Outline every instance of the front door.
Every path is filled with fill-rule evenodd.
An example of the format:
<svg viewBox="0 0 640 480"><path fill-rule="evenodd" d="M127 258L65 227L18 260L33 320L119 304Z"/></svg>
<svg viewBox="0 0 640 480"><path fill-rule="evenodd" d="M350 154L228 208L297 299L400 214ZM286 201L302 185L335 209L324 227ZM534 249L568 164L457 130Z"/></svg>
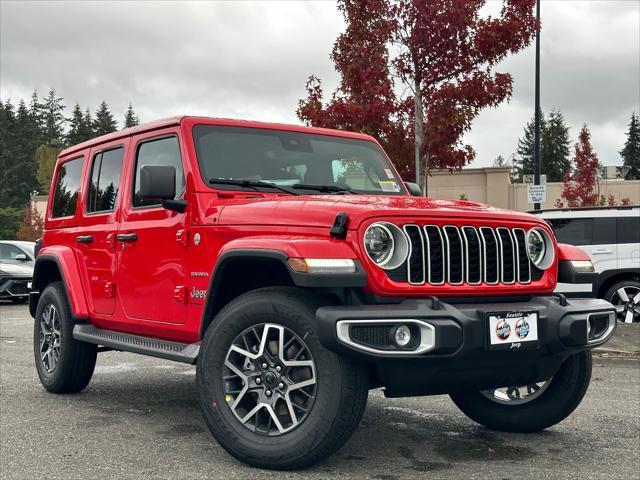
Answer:
<svg viewBox="0 0 640 480"><path fill-rule="evenodd" d="M86 195L82 209L81 226L75 238L75 246L85 278L86 291L90 292L90 299L95 313L110 315L115 312L115 278L116 264L115 237L118 225L118 204L121 200L119 193L121 189L121 175L125 148L130 139L125 139L106 146L102 145L98 148L91 151L91 160L87 183Z"/></svg>
<svg viewBox="0 0 640 480"><path fill-rule="evenodd" d="M159 202L143 200L140 195L140 169L146 165L172 166L176 168L176 196L181 199L185 191L184 171L176 129L167 129L149 138L148 134L132 138L131 151L134 156L128 184L128 191L116 240L118 255L118 296L122 304L126 317L132 321L145 320L172 323L183 323L186 319L188 305L186 301L187 276L185 267L186 249L180 242L180 231L184 232L187 226L187 213L180 213L164 209Z"/></svg>

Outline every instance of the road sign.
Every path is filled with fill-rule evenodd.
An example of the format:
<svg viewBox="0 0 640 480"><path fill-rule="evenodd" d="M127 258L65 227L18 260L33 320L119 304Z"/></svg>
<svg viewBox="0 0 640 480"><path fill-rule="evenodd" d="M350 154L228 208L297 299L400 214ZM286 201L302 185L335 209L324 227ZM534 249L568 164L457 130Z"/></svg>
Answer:
<svg viewBox="0 0 640 480"><path fill-rule="evenodd" d="M528 197L528 203L534 204L537 203L546 203L546 185L533 185L529 184L527 189Z"/></svg>
<svg viewBox="0 0 640 480"><path fill-rule="evenodd" d="M534 175L532 174L524 174L523 177L523 183L530 184L534 183ZM542 174L540 177L540 184L546 184L547 182L547 178L546 174Z"/></svg>

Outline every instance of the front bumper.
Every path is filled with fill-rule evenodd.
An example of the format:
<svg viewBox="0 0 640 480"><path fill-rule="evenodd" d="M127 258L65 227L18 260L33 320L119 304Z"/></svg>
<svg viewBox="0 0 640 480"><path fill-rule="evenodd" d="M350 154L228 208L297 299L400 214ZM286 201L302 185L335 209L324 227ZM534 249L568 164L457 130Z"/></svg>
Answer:
<svg viewBox="0 0 640 480"><path fill-rule="evenodd" d="M4 299L19 298L23 299L28 297L31 289L31 277L0 277L0 299Z"/></svg>
<svg viewBox="0 0 640 480"><path fill-rule="evenodd" d="M374 364L379 385L384 386L387 396L400 396L442 393L467 389L477 390L530 383L551 378L567 356L605 343L613 334L616 324L614 307L606 301L597 299L565 299L559 296L532 297L529 301L498 303L450 304L433 299L408 300L392 305L333 306L318 309L316 316L321 344L330 350ZM534 347L514 350L491 350L489 343L488 313L506 313L515 311L538 312L538 341ZM421 341L415 345L414 350L384 350L350 337L346 325L387 325L412 324L416 325ZM589 334L590 318L592 327Z"/></svg>

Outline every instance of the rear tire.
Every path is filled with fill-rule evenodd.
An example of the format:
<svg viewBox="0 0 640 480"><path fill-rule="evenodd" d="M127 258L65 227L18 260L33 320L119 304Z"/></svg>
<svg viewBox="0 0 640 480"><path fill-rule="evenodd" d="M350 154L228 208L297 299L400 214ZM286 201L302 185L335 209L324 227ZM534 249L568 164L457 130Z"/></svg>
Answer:
<svg viewBox="0 0 640 480"><path fill-rule="evenodd" d="M65 291L61 282L55 282L48 285L41 294L37 308L34 323L34 354L37 371L42 384L47 391L54 393L73 393L81 391L88 385L94 370L97 354L97 345L75 340L72 335L74 323L70 313Z"/></svg>
<svg viewBox="0 0 640 480"><path fill-rule="evenodd" d="M591 351L585 351L573 355L566 359L558 371L552 378L539 395L533 394L530 401L516 401L512 403L491 399L483 392L458 392L449 395L458 408L470 418L476 422L488 428L500 431L526 433L540 431L556 424L563 420L574 411L584 396L590 383L592 364Z"/></svg>
<svg viewBox="0 0 640 480"><path fill-rule="evenodd" d="M350 437L357 427L365 408L368 394L368 376L366 367L326 350L320 343L314 328L315 309L319 306L317 298L302 289L277 287L256 290L238 297L219 312L207 330L198 358L197 373L203 414L210 431L223 448L240 461L256 467L283 470L302 468L318 462L338 450ZM294 356L287 338L302 345L302 359L313 364L305 381L312 377L314 382L308 393L313 402L301 404L304 409L295 410L296 419L276 403L272 405L273 414L265 407L258 407L264 402L275 401L277 394L282 402L287 391L294 381L288 365ZM267 354L253 359L232 349L233 345L241 345L243 351L259 354L262 345L266 345ZM230 373L229 366L233 355L241 355ZM257 409L262 416L260 421L256 413L251 418L247 412ZM281 412L285 420L291 419L290 424L283 421L275 422ZM244 401L249 404L243 412L237 405ZM238 392L245 384L251 387L246 393ZM256 333L253 345L249 335L255 328ZM273 387L267 395L267 382L272 380ZM282 359L279 347L284 343L286 347ZM244 378L232 373L239 372Z"/></svg>

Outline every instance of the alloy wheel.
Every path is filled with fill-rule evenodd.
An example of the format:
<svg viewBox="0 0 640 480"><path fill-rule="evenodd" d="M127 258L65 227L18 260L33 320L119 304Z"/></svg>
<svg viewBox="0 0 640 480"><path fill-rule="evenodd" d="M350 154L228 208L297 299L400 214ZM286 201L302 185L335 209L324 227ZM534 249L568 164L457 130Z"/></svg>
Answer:
<svg viewBox="0 0 640 480"><path fill-rule="evenodd" d="M313 405L316 394L316 370L314 361L310 351L303 338L288 328L278 324L268 323L248 328L236 337L226 355L223 371L223 381L225 392L225 400L235 416L246 428L255 433L271 436L281 435L294 429L306 419Z"/></svg>
<svg viewBox="0 0 640 480"><path fill-rule="evenodd" d="M628 285L620 288L614 292L609 301L616 307L618 321L626 323L640 322L640 288L632 285Z"/></svg>
<svg viewBox="0 0 640 480"><path fill-rule="evenodd" d="M547 388L551 382L551 378L549 380L522 386L512 386L495 389L481 391L480 393L489 399L498 403L510 405L520 405L530 402L541 395Z"/></svg>
<svg viewBox="0 0 640 480"><path fill-rule="evenodd" d="M60 360L61 344L60 321L60 317L58 312L53 304L49 304L45 308L40 318L40 359L47 373L52 373L56 368Z"/></svg>

